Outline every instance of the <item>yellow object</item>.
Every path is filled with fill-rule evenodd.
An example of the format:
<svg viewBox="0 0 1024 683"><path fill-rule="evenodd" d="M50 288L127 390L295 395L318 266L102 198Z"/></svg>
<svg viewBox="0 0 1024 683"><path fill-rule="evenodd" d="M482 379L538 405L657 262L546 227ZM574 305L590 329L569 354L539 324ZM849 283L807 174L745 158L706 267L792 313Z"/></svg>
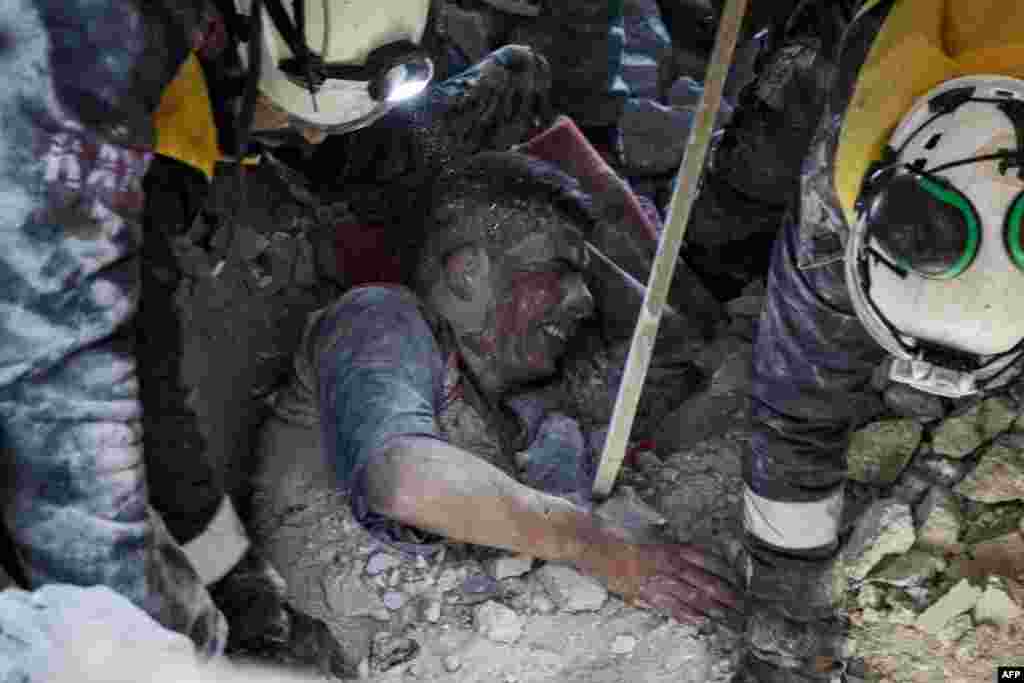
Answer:
<svg viewBox="0 0 1024 683"><path fill-rule="evenodd" d="M891 9L862 69L841 130L833 180L849 225L855 222L854 204L864 175L873 160L880 158L882 150L895 127L917 99L935 86L953 78L970 75L992 74L1024 78L1024 4L1016 0L898 0Z"/></svg>
<svg viewBox="0 0 1024 683"><path fill-rule="evenodd" d="M212 177L215 162L223 158L217 143L217 132L206 81L196 54L190 54L179 70L175 78L165 90L154 118L157 137L156 152L183 162L203 172L209 181Z"/></svg>

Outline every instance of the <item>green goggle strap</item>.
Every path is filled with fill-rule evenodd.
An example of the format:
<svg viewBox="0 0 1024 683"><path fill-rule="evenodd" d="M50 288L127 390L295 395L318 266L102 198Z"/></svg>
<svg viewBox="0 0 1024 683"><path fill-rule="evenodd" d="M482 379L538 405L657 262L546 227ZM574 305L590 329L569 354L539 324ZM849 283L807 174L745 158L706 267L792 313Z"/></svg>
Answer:
<svg viewBox="0 0 1024 683"><path fill-rule="evenodd" d="M1012 259L1017 267L1024 270L1024 244L1022 244L1022 218L1024 218L1024 192L1014 200L1014 201L1007 218L1006 237L1008 250Z"/></svg>

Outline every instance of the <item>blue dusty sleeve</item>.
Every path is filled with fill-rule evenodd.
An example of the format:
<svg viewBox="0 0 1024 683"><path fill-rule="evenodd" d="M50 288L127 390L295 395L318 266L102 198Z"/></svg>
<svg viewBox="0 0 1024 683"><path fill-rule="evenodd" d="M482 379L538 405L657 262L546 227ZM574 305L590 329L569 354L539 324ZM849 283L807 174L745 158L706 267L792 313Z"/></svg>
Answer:
<svg viewBox="0 0 1024 683"><path fill-rule="evenodd" d="M187 34L178 9L159 10L160 3L120 3L67 0L14 0L0 4L0 115L0 317L0 441L7 467L3 514L31 585L59 583L109 586L147 611L165 626L191 636L205 653L222 648L225 623L189 564L149 505L141 446L140 407L130 324L138 299L141 181L151 156L134 145L152 137L148 119L165 83L187 52Z"/></svg>
<svg viewBox="0 0 1024 683"><path fill-rule="evenodd" d="M443 387L444 369L443 357L432 330L423 316L417 299L410 291L398 287L372 286L352 290L320 318L315 329L321 421L324 445L341 489L351 491L353 508L357 518L373 532L381 521L372 515L365 504L365 482L362 475L370 459L395 437L410 435L440 438L437 416Z"/></svg>
<svg viewBox="0 0 1024 683"><path fill-rule="evenodd" d="M747 487L745 513L747 530L769 544L792 551L813 551L833 546L837 536L838 514L846 471L845 453L850 429L877 412L878 398L870 389L871 375L884 355L849 307L841 251L832 261L804 268L798 267L799 226L790 220L775 243L766 299L754 349L752 391L755 430L744 474Z"/></svg>

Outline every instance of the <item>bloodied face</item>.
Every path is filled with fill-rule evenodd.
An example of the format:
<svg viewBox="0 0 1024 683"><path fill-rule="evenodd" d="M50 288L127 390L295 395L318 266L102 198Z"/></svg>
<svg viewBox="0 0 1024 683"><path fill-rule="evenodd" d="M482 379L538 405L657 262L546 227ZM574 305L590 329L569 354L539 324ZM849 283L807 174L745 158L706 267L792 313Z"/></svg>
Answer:
<svg viewBox="0 0 1024 683"><path fill-rule="evenodd" d="M462 288L460 305L448 307L446 315L456 333L464 357L485 391L498 392L552 375L582 320L594 314L593 299L583 277L587 255L582 236L567 220L551 212L536 230L500 246L470 245L452 254L445 264L449 280Z"/></svg>

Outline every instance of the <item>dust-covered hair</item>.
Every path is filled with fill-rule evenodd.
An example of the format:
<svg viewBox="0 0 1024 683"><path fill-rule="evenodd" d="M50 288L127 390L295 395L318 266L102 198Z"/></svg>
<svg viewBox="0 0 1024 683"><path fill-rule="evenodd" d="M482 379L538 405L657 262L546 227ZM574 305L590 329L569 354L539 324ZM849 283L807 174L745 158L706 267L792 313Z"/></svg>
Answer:
<svg viewBox="0 0 1024 683"><path fill-rule="evenodd" d="M494 251L499 251L518 242L534 231L545 219L560 218L572 224L585 236L591 233L596 221L589 195L582 191L579 182L549 162L518 152L487 152L473 156L433 185L426 206L424 237L418 254L414 283L418 291L425 293L440 275L446 257L457 249L472 244L482 244Z"/></svg>

